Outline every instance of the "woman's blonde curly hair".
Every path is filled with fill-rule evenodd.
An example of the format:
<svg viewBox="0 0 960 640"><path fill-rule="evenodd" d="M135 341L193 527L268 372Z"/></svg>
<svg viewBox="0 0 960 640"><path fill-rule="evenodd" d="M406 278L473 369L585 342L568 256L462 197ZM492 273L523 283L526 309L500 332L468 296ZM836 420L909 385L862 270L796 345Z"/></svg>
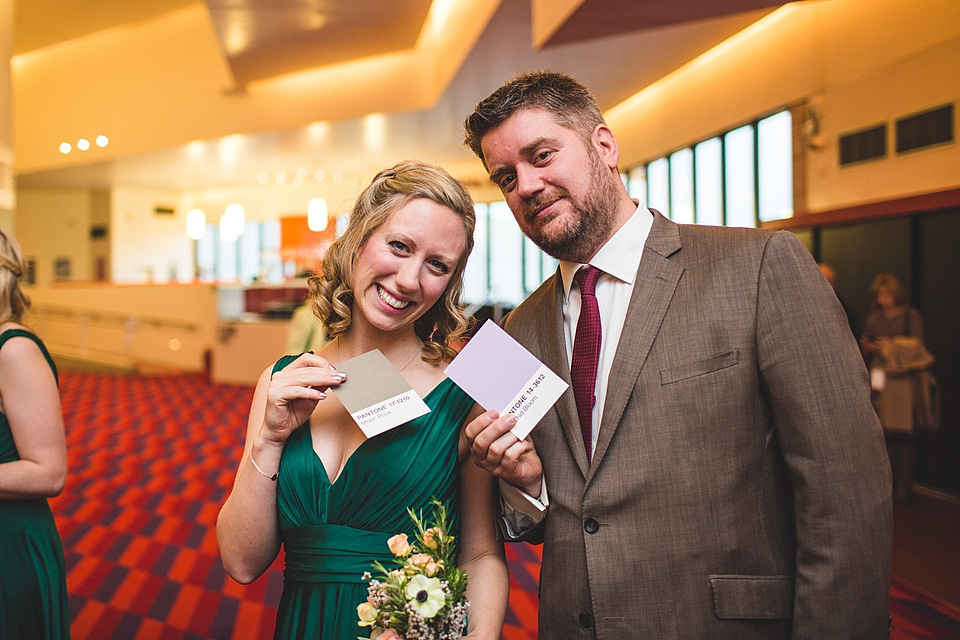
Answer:
<svg viewBox="0 0 960 640"><path fill-rule="evenodd" d="M4 231L0 229L0 323L13 322L22 323L23 316L29 306L29 300L20 287L20 283L26 272L26 265L22 257L19 246L14 238Z"/></svg>
<svg viewBox="0 0 960 640"><path fill-rule="evenodd" d="M354 297L353 284L354 261L373 232L385 223L397 208L416 198L425 198L450 209L461 217L464 226L466 243L464 252L453 269L450 280L444 292L434 305L415 322L414 330L423 343L422 360L432 364L452 359L457 352L454 346L469 331L471 320L464 314L460 301L463 273L474 243L475 214L473 201L465 187L442 168L420 161L405 161L378 173L356 201L346 231L328 249L322 262L322 274L309 277L308 283L314 313L323 323L331 339L350 327Z"/></svg>

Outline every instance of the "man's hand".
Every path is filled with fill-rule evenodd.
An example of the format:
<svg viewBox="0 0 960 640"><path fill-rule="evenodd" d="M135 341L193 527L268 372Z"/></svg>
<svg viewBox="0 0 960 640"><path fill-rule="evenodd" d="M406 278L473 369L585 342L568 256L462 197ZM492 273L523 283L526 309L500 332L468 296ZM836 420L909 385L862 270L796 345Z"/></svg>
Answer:
<svg viewBox="0 0 960 640"><path fill-rule="evenodd" d="M465 433L470 446L471 455L476 465L522 490L534 498L539 498L541 492L542 466L540 459L529 436L522 441L509 431L516 423L516 418L509 414L501 418L496 410L488 410L466 425Z"/></svg>

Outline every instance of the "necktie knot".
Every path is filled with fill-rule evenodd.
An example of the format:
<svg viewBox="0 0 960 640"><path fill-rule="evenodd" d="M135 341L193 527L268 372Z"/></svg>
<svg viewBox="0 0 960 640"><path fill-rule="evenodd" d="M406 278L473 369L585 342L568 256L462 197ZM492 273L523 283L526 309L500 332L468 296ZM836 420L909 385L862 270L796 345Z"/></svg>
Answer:
<svg viewBox="0 0 960 640"><path fill-rule="evenodd" d="M603 271L591 265L586 265L577 271L574 278L581 292L581 296L587 295L591 296L595 295L595 290L596 284Z"/></svg>

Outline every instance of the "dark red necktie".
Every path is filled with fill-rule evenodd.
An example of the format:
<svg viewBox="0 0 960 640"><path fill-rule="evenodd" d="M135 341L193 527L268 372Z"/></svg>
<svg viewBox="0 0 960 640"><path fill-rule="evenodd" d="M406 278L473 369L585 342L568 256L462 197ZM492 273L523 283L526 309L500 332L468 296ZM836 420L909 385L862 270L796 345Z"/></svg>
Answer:
<svg viewBox="0 0 960 640"><path fill-rule="evenodd" d="M574 341L571 368L571 376L583 440L586 448L587 458L590 462L592 455L592 412L595 402L595 389L601 343L601 323L598 303L595 293L596 283L602 272L598 269L589 265L579 269L574 278L580 288L581 308Z"/></svg>

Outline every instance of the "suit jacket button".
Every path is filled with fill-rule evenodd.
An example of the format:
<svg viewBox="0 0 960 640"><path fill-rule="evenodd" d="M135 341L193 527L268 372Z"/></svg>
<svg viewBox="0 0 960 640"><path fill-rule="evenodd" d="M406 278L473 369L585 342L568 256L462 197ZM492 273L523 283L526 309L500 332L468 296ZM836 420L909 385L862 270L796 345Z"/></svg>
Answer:
<svg viewBox="0 0 960 640"><path fill-rule="evenodd" d="M584 523L584 529L587 533L594 534L598 532L600 527L599 523L596 519L592 518L587 518Z"/></svg>
<svg viewBox="0 0 960 640"><path fill-rule="evenodd" d="M580 625L587 630L593 626L593 619L590 613L584 612L579 615L578 620Z"/></svg>

